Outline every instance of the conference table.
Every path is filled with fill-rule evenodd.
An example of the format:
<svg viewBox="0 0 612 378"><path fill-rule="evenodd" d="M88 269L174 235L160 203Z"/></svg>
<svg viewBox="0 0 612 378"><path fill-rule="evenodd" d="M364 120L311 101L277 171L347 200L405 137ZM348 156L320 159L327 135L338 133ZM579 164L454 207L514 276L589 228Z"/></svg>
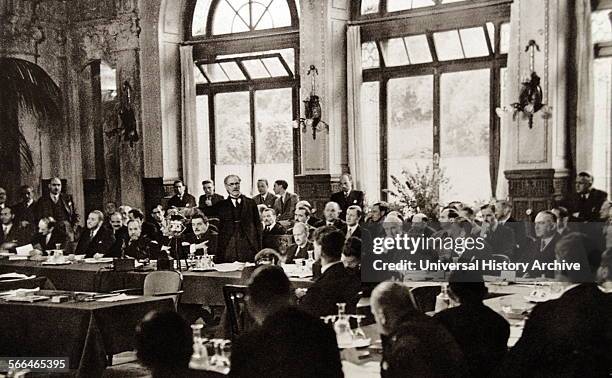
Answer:
<svg viewBox="0 0 612 378"><path fill-rule="evenodd" d="M43 265L41 261L21 260L0 260L0 274L14 272L29 275L43 276L49 279L58 290L97 292L110 292L116 290L131 288L142 288L146 276L152 269L124 272L117 272L112 269L112 263L92 263L76 262L64 265ZM221 272L217 271L196 272L192 271L182 271L183 279L183 293L180 299L181 304L202 304L212 306L219 306L224 305L223 292L223 285L241 285L246 284L246 279L242 277L242 271ZM312 280L308 278L290 278L294 288L309 288L312 284Z"/></svg>
<svg viewBox="0 0 612 378"><path fill-rule="evenodd" d="M34 303L6 301L5 297L0 297L0 357L67 357L71 375L79 377L100 376L108 364L109 356L134 349L135 325L151 310L173 310L174 303L171 297L154 297L130 296L121 301L111 298L104 301L90 299L83 301L86 295L81 293L81 299L76 299L73 292L40 290L33 294L49 297L63 295L73 298L63 303L52 303L49 299Z"/></svg>

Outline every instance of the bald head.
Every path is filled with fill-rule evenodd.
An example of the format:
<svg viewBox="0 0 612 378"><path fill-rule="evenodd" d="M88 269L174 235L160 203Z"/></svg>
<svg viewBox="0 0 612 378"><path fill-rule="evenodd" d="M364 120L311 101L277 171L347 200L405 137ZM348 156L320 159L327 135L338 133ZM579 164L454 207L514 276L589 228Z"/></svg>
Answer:
<svg viewBox="0 0 612 378"><path fill-rule="evenodd" d="M327 222L328 221L334 221L339 218L340 212L340 207L338 203L331 201L327 203L326 204L324 210L324 216Z"/></svg>
<svg viewBox="0 0 612 378"><path fill-rule="evenodd" d="M413 313L419 313L414 306L411 296L410 289L406 286L397 282L386 281L379 284L371 293L371 310L377 323L379 330L382 334L389 334L397 323L401 319L408 314Z"/></svg>

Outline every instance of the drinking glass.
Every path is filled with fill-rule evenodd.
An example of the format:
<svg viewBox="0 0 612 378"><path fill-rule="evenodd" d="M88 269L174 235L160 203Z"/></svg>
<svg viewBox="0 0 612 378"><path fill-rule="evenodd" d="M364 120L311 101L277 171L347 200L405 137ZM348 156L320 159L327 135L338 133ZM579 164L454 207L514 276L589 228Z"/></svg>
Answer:
<svg viewBox="0 0 612 378"><path fill-rule="evenodd" d="M364 339L368 338L367 337L365 333L361 327L361 323L362 321L365 317L365 315L352 315L356 320L357 324L357 328L353 331L354 338L358 340Z"/></svg>

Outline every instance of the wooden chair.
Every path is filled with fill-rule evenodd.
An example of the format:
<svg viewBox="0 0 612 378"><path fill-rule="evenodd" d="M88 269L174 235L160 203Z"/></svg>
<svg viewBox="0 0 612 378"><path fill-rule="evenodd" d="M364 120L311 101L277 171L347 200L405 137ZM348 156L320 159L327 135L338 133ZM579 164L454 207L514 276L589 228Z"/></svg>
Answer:
<svg viewBox="0 0 612 378"><path fill-rule="evenodd" d="M140 293L145 296L172 296L173 298L175 309L177 308L179 302L180 296L183 292L182 287L183 277L181 273L176 271L169 270L167 271L154 271L147 274L144 281L143 288L132 288L112 291L115 293Z"/></svg>
<svg viewBox="0 0 612 378"><path fill-rule="evenodd" d="M225 285L223 288L223 294L226 307L226 314L229 324L230 338L233 340L242 333L254 322L248 313L245 300L247 287L242 285Z"/></svg>
<svg viewBox="0 0 612 378"><path fill-rule="evenodd" d="M413 297L415 305L417 309L424 313L430 312L435 310L436 297L441 291L441 286L423 286L419 287L413 287L410 291Z"/></svg>

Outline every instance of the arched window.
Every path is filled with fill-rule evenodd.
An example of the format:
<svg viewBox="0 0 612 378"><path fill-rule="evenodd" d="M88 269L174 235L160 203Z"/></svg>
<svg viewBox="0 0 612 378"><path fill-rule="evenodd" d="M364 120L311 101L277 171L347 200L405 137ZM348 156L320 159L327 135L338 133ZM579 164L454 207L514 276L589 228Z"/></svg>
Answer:
<svg viewBox="0 0 612 378"><path fill-rule="evenodd" d="M509 40L510 1L414 0L361 0L353 3L352 13L353 23L361 26L363 82L362 87L362 127L370 134L369 138L381 141L377 146L369 144L368 159L378 159L379 170L367 185L370 192L392 187L391 175L398 177L405 170L415 174L417 165L422 169L434 165L444 169L449 185L439 192L441 201L461 200L466 202L487 201L495 195L499 155L499 119L495 113L503 90Z"/></svg>
<svg viewBox="0 0 612 378"><path fill-rule="evenodd" d="M197 88L197 118L198 132L203 134L210 143L211 176L219 184L228 173L235 173L241 176L243 193L255 192L257 179L263 178L271 182L277 179L285 179L292 185L294 176L299 169L299 136L292 126L292 122L299 114L299 25L296 1L290 0L200 0L191 2L188 17L191 21L187 28L187 41L195 46L193 50Z"/></svg>

